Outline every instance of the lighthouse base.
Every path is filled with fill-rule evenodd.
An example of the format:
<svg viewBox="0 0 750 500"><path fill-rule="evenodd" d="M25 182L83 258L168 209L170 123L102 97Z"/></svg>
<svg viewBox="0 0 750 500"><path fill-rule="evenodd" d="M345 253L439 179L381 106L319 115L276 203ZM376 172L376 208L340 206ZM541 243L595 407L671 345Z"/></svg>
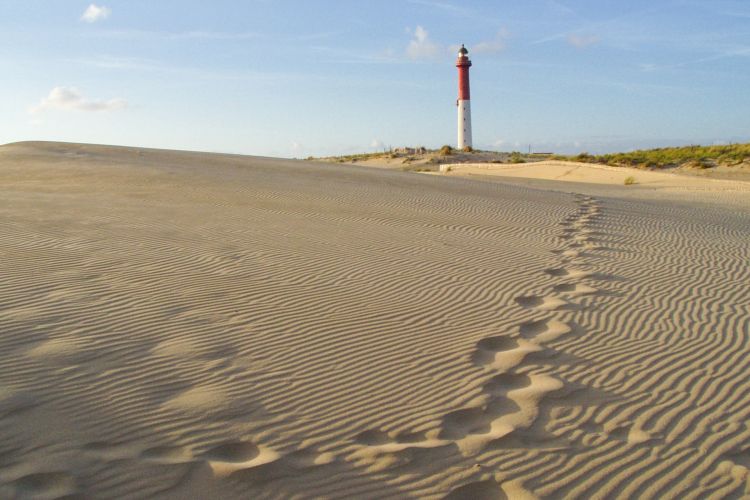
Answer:
<svg viewBox="0 0 750 500"><path fill-rule="evenodd" d="M458 132L457 145L458 149L471 148L472 144L471 113L470 100L458 100Z"/></svg>

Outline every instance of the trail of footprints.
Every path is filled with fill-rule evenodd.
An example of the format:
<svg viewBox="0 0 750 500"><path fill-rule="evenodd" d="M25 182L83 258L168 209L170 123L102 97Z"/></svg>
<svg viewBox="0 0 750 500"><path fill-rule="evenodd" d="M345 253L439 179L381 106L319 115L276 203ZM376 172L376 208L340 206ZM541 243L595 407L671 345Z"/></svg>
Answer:
<svg viewBox="0 0 750 500"><path fill-rule="evenodd" d="M514 299L519 307L538 312L545 317L520 323L515 334L486 337L478 341L471 357L472 362L483 367L492 376L483 384L481 403L452 411L442 416L438 428L422 433L393 434L375 430L364 431L354 439L363 446L349 458L373 471L385 469L409 461L415 449L457 449L465 457L475 456L485 450L502 447L504 440L515 432L529 429L539 417L541 399L564 388L563 382L549 375L522 373L525 361L530 353L544 354L546 343L573 332L573 325L561 319L565 311L573 311L583 307L574 301L581 296L597 294L599 290L583 280L603 280L607 277L580 267L587 253L598 249L596 236L601 235L591 227L602 211L598 202L589 196L575 195L579 210L562 222L561 238L564 242L564 248L553 251L559 258L560 266L546 269L542 272L560 280L547 295L522 295ZM463 485L452 492L447 498L470 498L465 495L478 489L489 498L502 497L524 489L513 481L501 482L498 476L483 474L478 480Z"/></svg>
<svg viewBox="0 0 750 500"><path fill-rule="evenodd" d="M597 250L597 233L591 226L600 214L599 202L589 197L576 195L579 210L563 221L561 238L565 243L564 248L554 251L559 257L560 266L543 270L549 275L560 280L547 295L525 295L514 298L519 307L540 312L544 317L520 323L515 334L486 337L478 341L470 360L487 371L488 378L483 384L478 404L452 411L443 415L437 428L397 434L368 429L354 437L355 451L345 456L345 460L373 472L411 463L421 459L428 461L458 452L467 457L475 456L485 450L502 447L505 439L532 426L539 416L541 399L564 388L563 382L547 374L522 373L527 357L532 353L543 354L547 343L574 331L573 325L559 318L565 312L581 308L574 299L599 292L582 280L603 280L607 277L578 267L588 252ZM334 454L311 449L302 449L283 455L268 447L243 439L220 443L208 449L173 446L157 446L145 449L128 443L93 442L84 446L84 452L104 461L131 459L159 464L206 464L213 476L263 482L301 473L307 469L331 464L338 459ZM480 477L455 489L447 498L499 498L529 493L515 481L503 481L493 473L480 473ZM76 491L74 477L60 472L34 474L20 478L14 484L16 493L34 495Z"/></svg>

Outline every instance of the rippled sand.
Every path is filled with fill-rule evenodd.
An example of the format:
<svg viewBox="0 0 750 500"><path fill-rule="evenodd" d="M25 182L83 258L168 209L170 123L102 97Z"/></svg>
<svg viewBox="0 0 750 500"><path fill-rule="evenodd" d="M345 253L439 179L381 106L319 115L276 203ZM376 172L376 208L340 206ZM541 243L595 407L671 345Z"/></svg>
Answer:
<svg viewBox="0 0 750 500"><path fill-rule="evenodd" d="M750 417L750 202L743 193L629 190L566 183L492 182L288 160L54 143L23 143L0 147L0 364L0 493L1 497L258 498L320 497L581 498L627 497L662 498L739 497L749 493Z"/></svg>

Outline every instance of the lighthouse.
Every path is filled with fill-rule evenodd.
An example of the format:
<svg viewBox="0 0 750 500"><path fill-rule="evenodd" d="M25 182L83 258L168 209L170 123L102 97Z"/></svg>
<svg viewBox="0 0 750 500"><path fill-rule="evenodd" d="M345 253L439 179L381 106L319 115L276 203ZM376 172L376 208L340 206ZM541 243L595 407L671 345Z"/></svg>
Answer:
<svg viewBox="0 0 750 500"><path fill-rule="evenodd" d="M468 56L468 50L462 45L458 53L456 64L458 71L458 97L457 102L458 114L457 145L458 149L468 148L472 147L472 138L471 117L470 96L469 69L472 64Z"/></svg>

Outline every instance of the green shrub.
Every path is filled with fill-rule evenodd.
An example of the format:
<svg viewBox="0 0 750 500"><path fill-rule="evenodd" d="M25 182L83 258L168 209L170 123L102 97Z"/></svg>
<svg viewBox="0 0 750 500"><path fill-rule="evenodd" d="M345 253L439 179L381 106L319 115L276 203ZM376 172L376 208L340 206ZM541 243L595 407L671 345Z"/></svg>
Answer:
<svg viewBox="0 0 750 500"><path fill-rule="evenodd" d="M450 156L453 152L453 148L449 145L445 145L440 148L439 154L443 156Z"/></svg>
<svg viewBox="0 0 750 500"><path fill-rule="evenodd" d="M520 152L515 151L511 153L510 159L510 163L518 164L519 163L525 163L526 161L523 156Z"/></svg>
<svg viewBox="0 0 750 500"><path fill-rule="evenodd" d="M694 145L682 147L660 148L649 150L640 150L623 153L616 153L601 155L592 155L585 153L569 157L563 157L563 159L616 166L629 166L639 168L665 168L686 165L686 166L695 165L701 168L710 168L717 165L735 165L750 159L750 144L732 144L730 145L706 146L698 146ZM555 155L554 159L561 159Z"/></svg>

